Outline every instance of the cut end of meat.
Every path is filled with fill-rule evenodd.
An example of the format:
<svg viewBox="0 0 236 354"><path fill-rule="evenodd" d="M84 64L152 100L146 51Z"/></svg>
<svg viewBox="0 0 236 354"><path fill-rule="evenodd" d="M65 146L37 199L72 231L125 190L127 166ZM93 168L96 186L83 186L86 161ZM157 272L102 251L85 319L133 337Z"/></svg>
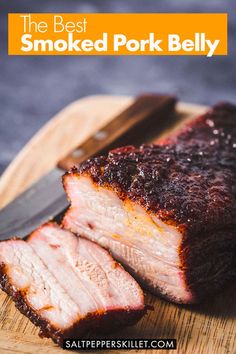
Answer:
<svg viewBox="0 0 236 354"><path fill-rule="evenodd" d="M145 314L144 298L142 290L136 282L111 256L107 251L90 241L76 236L53 223L47 223L34 232L27 241L17 240L4 241L0 243L0 280L1 288L12 297L20 311L26 315L35 324L40 327L41 335L52 338L57 343L61 345L64 338L77 337L86 337L91 333L96 333L110 331L120 327L136 323Z"/></svg>
<svg viewBox="0 0 236 354"><path fill-rule="evenodd" d="M236 106L224 103L214 107L204 115L195 119L177 134L157 145L143 145L139 148L129 146L110 151L108 155L96 157L83 162L78 169L73 169L64 175L64 186L71 204L63 220L64 227L98 243L111 251L114 257L127 267L146 287L170 300L180 303L189 303L196 302L219 289L236 275L235 255L236 249L235 227L236 211Z"/></svg>
<svg viewBox="0 0 236 354"><path fill-rule="evenodd" d="M111 189L97 185L90 177L80 176L77 173L66 175L64 182L65 188L69 197L72 201L72 204L65 216L63 222L64 227L76 233L89 238L97 243L110 250L115 258L126 265L128 271L132 273L143 284L151 291L167 297L173 301L181 303L189 303L194 302L193 296L186 285L184 271L179 268L180 263L179 250L182 239L182 235L175 226L166 224L153 214L145 212L144 208L128 199L122 200Z"/></svg>

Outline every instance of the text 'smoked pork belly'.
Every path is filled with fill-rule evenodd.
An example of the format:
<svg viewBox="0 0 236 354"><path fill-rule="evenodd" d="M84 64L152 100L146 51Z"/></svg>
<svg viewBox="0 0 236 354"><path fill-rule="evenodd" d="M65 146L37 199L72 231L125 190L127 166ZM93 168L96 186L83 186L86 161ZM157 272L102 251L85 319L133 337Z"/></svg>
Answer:
<svg viewBox="0 0 236 354"><path fill-rule="evenodd" d="M78 169L73 169L64 175L63 181L71 206L63 220L64 227L97 242L111 251L115 258L122 262L143 284L153 292L173 301L181 303L191 303L196 302L220 288L227 282L235 277L236 269L236 106L226 103L215 106L207 113L191 122L176 135L156 145L143 145L138 149L132 146L125 147L111 151L107 156L95 157L81 164Z"/></svg>
<svg viewBox="0 0 236 354"><path fill-rule="evenodd" d="M77 237L70 232L62 229L54 223L44 225L34 232L27 241L19 240L4 241L0 243L0 287L12 297L20 311L26 315L33 323L40 327L41 335L52 338L57 343L61 345L63 338L84 337L89 333L106 332L124 326L134 324L145 312L143 293L136 281L116 262L112 258L109 253L98 245L81 237Z"/></svg>

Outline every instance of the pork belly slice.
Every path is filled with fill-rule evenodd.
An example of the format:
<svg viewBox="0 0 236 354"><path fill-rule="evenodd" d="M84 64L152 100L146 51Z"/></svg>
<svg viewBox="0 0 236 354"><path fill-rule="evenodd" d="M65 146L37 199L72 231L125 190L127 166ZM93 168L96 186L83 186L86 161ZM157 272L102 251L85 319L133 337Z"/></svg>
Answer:
<svg viewBox="0 0 236 354"><path fill-rule="evenodd" d="M219 104L205 114L187 125L182 131L157 145L144 145L139 148L129 146L111 151L107 156L96 157L82 163L78 169L74 168L63 176L64 187L68 195L71 205L63 220L64 227L98 243L111 251L114 257L122 263L145 287L169 300L179 303L194 303L219 289L236 277L236 118L236 107L230 104Z"/></svg>
<svg viewBox="0 0 236 354"><path fill-rule="evenodd" d="M27 241L17 240L4 241L0 243L0 280L1 288L13 298L19 310L23 313L36 325L40 327L41 335L47 337L51 337L53 341L61 345L64 338L77 337L87 337L89 333L106 332L119 327L133 324L139 320L145 312L143 293L136 281L116 262L112 258L108 252L91 241L78 237L54 224L50 223L41 227L32 234Z"/></svg>

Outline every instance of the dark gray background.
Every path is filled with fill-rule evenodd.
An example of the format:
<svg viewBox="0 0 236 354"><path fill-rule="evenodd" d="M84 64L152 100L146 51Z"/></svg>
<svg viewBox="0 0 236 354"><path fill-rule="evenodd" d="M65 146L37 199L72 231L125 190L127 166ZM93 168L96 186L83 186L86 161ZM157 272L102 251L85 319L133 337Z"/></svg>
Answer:
<svg viewBox="0 0 236 354"><path fill-rule="evenodd" d="M68 103L83 96L97 93L126 94L134 95L146 91L153 91L170 92L178 95L182 100L206 104L212 104L219 100L230 100L236 102L236 2L232 0L83 0L14 0L0 0L0 105L1 109L0 128L0 173L33 134L51 117ZM229 12L229 55L225 57L206 58L200 57L77 57L7 57L7 16L7 12Z"/></svg>

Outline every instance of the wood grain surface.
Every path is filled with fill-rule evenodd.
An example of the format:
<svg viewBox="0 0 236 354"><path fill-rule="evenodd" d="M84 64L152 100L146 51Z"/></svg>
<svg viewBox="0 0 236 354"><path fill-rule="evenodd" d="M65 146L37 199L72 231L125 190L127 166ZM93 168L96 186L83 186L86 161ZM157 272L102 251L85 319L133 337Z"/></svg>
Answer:
<svg viewBox="0 0 236 354"><path fill-rule="evenodd" d="M236 285L234 284L201 304L192 306L181 306L172 304L146 293L146 302L154 307L137 325L120 331L111 337L115 338L177 338L177 351L158 351L158 353L199 354L236 354ZM91 134L108 122L117 114L127 107L133 101L133 97L117 96L93 96L76 101L68 106L50 121L24 148L8 168L0 180L0 202L2 207L54 166L58 161L81 143ZM0 291L0 354L27 353L50 354L65 352L47 339L39 339L38 330L27 318L20 314L8 296ZM178 113L181 125L187 119L191 119L198 114L203 113L206 107L182 103L178 103ZM112 353L126 353L117 350ZM149 134L143 138L149 140ZM155 352L142 350L138 352ZM152 136L152 141L158 139Z"/></svg>

